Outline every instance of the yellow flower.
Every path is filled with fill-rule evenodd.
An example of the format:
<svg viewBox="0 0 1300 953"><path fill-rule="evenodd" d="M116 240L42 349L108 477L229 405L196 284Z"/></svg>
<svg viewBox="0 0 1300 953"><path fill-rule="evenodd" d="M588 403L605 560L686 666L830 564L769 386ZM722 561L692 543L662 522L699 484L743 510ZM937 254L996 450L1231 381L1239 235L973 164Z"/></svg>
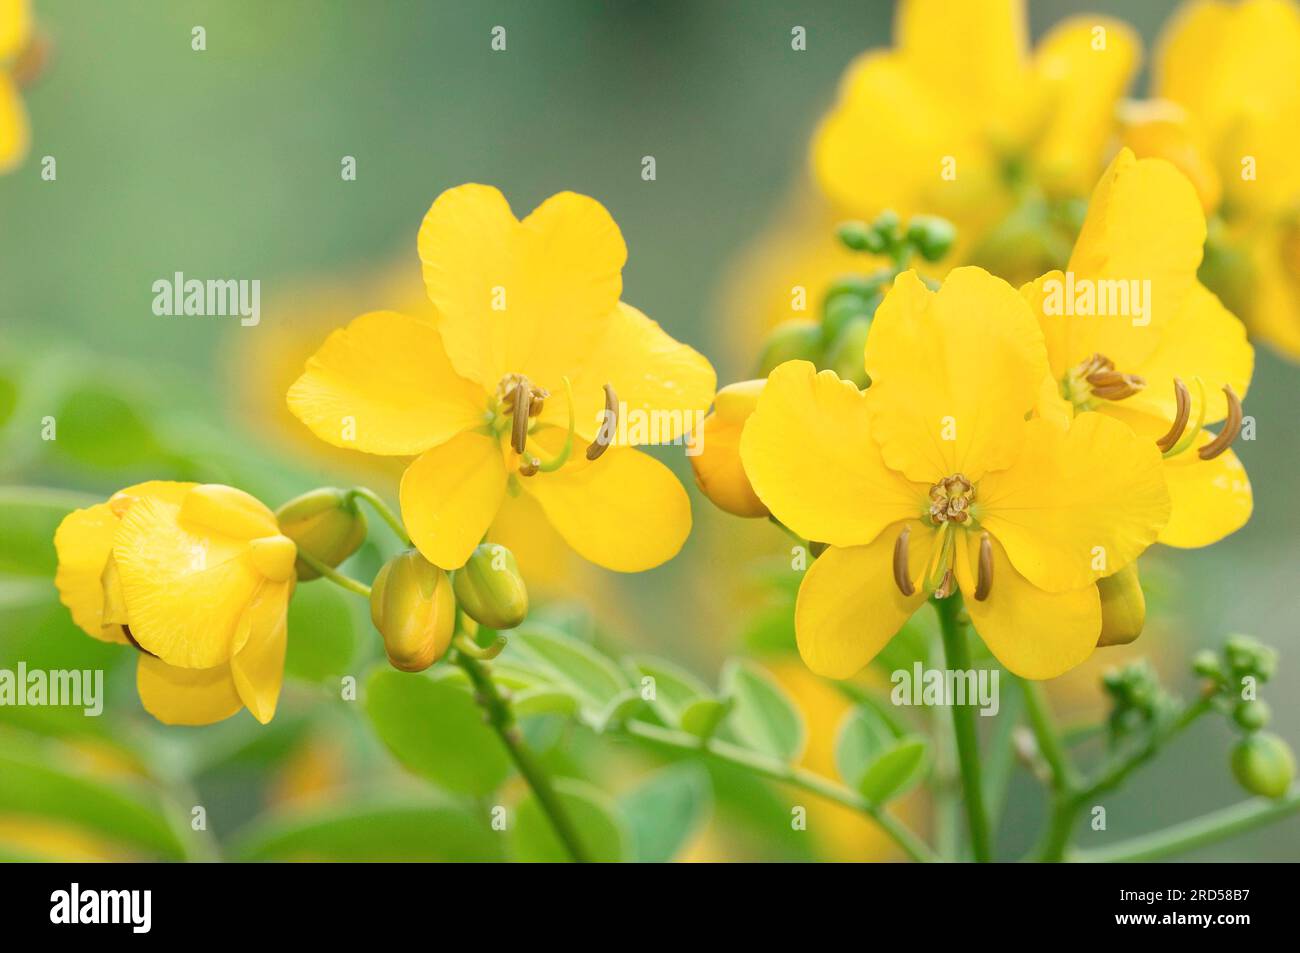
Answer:
<svg viewBox="0 0 1300 953"><path fill-rule="evenodd" d="M289 408L325 442L374 454L416 457L403 476L400 493L403 518L412 539L427 559L446 570L462 566L508 498L526 492L573 549L594 563L620 571L643 571L673 557L690 531L690 507L684 489L667 468L633 446L675 440L710 403L717 378L706 358L668 336L654 321L619 300L626 249L616 224L599 202L573 193L559 193L519 222L497 189L467 184L444 192L432 205L418 235L426 288L437 312L432 324L389 311L363 315L329 337L288 393Z"/></svg>
<svg viewBox="0 0 1300 953"><path fill-rule="evenodd" d="M767 517L768 510L754 492L745 473L739 452L740 440L745 424L751 415L766 383L765 378L731 384L716 393L714 410L704 421L700 452L690 458L697 484L702 493L724 511L742 517Z"/></svg>
<svg viewBox="0 0 1300 953"><path fill-rule="evenodd" d="M1163 33L1153 64L1151 94L1156 101L1137 105L1126 111L1125 142L1141 156L1163 157L1176 164L1196 185L1205 209L1217 216L1204 271L1205 280L1249 323L1255 333L1293 359L1300 359L1300 6L1290 0L1245 0L1239 3L1199 0L1186 4Z"/></svg>
<svg viewBox="0 0 1300 953"><path fill-rule="evenodd" d="M30 135L27 117L19 90L23 69L22 59L32 48L34 30L29 0L0 0L0 173L9 172L22 161L29 147Z"/></svg>
<svg viewBox="0 0 1300 953"><path fill-rule="evenodd" d="M803 537L830 545L804 575L795 609L798 650L814 673L846 678L868 663L923 601L961 589L974 627L1005 667L1027 678L1052 678L1084 661L1097 645L1103 624L1097 580L1123 569L1154 541L1170 510L1157 448L1105 414L1082 412L1068 426L1033 415L1048 369L1042 334L1025 300L1004 282L976 267L953 270L937 293L930 291L912 271L901 275L877 312L866 347L865 367L873 383L865 392L805 362L789 362L773 372L741 439L741 459L759 497L777 518Z"/></svg>
<svg viewBox="0 0 1300 953"><path fill-rule="evenodd" d="M281 686L286 642L286 612L294 581L295 546L281 534L271 511L249 495L227 486L153 481L125 488L105 502L69 513L54 535L59 563L55 583L76 624L94 638L139 647L137 686L145 709L167 724L205 724L225 719L245 706L263 724L273 718Z"/></svg>
<svg viewBox="0 0 1300 953"><path fill-rule="evenodd" d="M1022 289L1043 330L1051 373L1062 395L1076 410L1095 411L1124 422L1146 440L1157 441L1170 432L1185 399L1188 417L1211 425L1231 416L1240 422L1240 399L1246 397L1255 358L1242 324L1196 279L1207 225L1193 185L1166 160L1137 158L1124 148L1100 179L1066 273L1052 272ZM1189 429L1167 445L1171 450L1164 467L1173 512L1158 541L1178 547L1204 547L1243 526L1252 511L1252 491L1243 465L1229 448L1209 457L1213 434Z"/></svg>
<svg viewBox="0 0 1300 953"><path fill-rule="evenodd" d="M901 0L897 9L893 49L867 51L849 69L842 82L838 102L818 128L812 146L812 167L823 190L846 212L865 217L890 207L902 214L937 213L957 223L961 243L956 260L986 259L992 250L978 248L1030 194L1052 198L1082 196L1096 179L1114 123L1114 108L1137 69L1141 43L1132 29L1118 20L1092 16L1069 19L1053 27L1031 53L1028 46L1024 0ZM1030 252L1024 235L1042 230L1036 224L1004 242L997 256L1040 258L1044 250Z"/></svg>

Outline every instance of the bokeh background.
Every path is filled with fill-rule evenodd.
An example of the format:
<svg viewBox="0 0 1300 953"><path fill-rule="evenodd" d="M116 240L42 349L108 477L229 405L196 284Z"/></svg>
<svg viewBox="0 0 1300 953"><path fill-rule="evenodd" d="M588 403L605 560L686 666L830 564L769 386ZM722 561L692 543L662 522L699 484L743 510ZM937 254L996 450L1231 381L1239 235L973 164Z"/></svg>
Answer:
<svg viewBox="0 0 1300 953"><path fill-rule="evenodd" d="M805 180L807 138L853 56L890 38L891 2L693 2L205 2L36 0L37 16L53 47L45 73L26 96L35 134L31 157L0 184L0 483L52 488L34 517L30 493L0 490L9 515L3 529L0 667L105 667L109 710L98 720L52 710L0 709L0 856L178 856L176 819L205 804L211 837L198 849L230 856L440 856L437 838L414 841L399 817L365 812L375 805L441 802L375 743L355 705L338 700L338 674L365 671L379 650L362 612L316 583L295 603L288 691L277 721L262 729L245 714L211 729L161 729L138 709L129 653L86 639L54 600L49 532L62 510L144 478L233 482L274 505L310 487L365 481L393 499L399 469L318 446L284 410L283 391L327 331L367 309L423 307L414 236L427 206L442 189L471 180L500 186L520 215L563 188L595 195L619 221L630 249L623 296L715 361L722 382L750 376L758 342L746 333L744 253L782 217ZM1300 615L1295 594L1300 446L1293 415L1300 372L1261 348L1247 409L1258 421L1258 440L1238 447L1255 487L1256 513L1247 528L1205 552L1154 553L1145 575L1160 618L1135 649L1106 654L1050 688L1066 719L1099 713L1098 673L1121 658L1148 655L1173 687L1190 692L1189 654L1233 631L1249 632L1282 649L1281 673L1267 691L1278 732L1296 741L1300 724ZM726 654L757 654L788 683L825 750L846 702L789 660L787 605L759 583L784 550L782 537L715 511L691 487L697 530L675 562L634 579L551 559L537 586L616 650L652 650L712 679ZM738 778L714 777L714 796L681 856L722 859L892 856L867 826L839 816L812 838L790 836L786 797ZM1232 734L1218 722L1198 727L1109 801L1110 841L1239 800L1226 765ZM236 318L154 317L151 283L174 273L261 280L261 325L241 328ZM1175 2L1032 2L1033 35L1073 12L1094 11L1127 18L1150 43ZM589 739L552 757L620 791L645 768L641 755ZM1013 776L999 842L1008 856L1029 846L1043 811L1038 792L1022 772ZM1288 860L1300 849L1300 818L1193 856ZM295 847L295 826L320 817L343 818L332 838ZM507 27L507 52L489 48L493 26ZM807 51L790 49L792 26L807 27ZM58 419L58 440L40 440L41 418ZM41 181L43 155L57 158L57 181ZM357 181L340 179L342 157L356 157ZM191 28L206 28L207 51L191 51ZM657 179L642 180L642 157L655 156ZM689 470L677 453L662 454L689 484ZM377 565L383 536L358 558ZM914 797L908 808L924 828L924 801Z"/></svg>

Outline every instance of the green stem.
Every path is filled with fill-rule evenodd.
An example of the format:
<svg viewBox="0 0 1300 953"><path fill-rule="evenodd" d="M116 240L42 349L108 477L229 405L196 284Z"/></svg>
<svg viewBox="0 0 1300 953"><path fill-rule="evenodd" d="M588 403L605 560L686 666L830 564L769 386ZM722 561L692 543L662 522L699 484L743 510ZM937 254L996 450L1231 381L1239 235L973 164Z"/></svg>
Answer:
<svg viewBox="0 0 1300 953"><path fill-rule="evenodd" d="M378 494L366 487L353 487L348 491L348 495L353 498L359 498L366 501L393 531L399 540L409 547L411 545L411 541L401 520Z"/></svg>
<svg viewBox="0 0 1300 953"><path fill-rule="evenodd" d="M1237 834L1251 830L1300 811L1300 787L1294 787L1284 796L1278 800L1252 799L1177 825L1104 848L1077 852L1070 859L1081 862L1123 862L1150 861L1215 843Z"/></svg>
<svg viewBox="0 0 1300 953"><path fill-rule="evenodd" d="M299 548L298 558L308 565L322 577L347 590L366 598L370 597L371 587L338 571Z"/></svg>
<svg viewBox="0 0 1300 953"><path fill-rule="evenodd" d="M637 721L627 721L620 728L628 736L689 755L704 755L720 762L744 769L774 781L789 784L868 815L916 862L934 862L940 858L908 827L881 807L872 804L852 790L813 772L720 740L713 740L703 744L698 737L685 732Z"/></svg>
<svg viewBox="0 0 1300 953"><path fill-rule="evenodd" d="M963 789L963 796L974 859L978 862L989 862L992 858L991 839L984 801L975 713L971 706L953 704L952 717ZM946 665L949 670L962 671L971 669L971 660L966 640L965 625L958 619L963 607L960 597L955 594L935 601L944 647Z"/></svg>
<svg viewBox="0 0 1300 953"><path fill-rule="evenodd" d="M533 793L560 841L574 862L582 863L589 862L589 857L566 810L560 801L549 776L524 742L512 710L494 682L486 665L463 652L457 651L455 661L466 673L474 689L476 699L484 711L488 722L501 740L517 769Z"/></svg>
<svg viewBox="0 0 1300 953"><path fill-rule="evenodd" d="M1050 769L1053 789L1057 791L1073 791L1080 781L1065 749L1047 703L1041 683L1022 679L1020 683L1028 720L1039 750Z"/></svg>

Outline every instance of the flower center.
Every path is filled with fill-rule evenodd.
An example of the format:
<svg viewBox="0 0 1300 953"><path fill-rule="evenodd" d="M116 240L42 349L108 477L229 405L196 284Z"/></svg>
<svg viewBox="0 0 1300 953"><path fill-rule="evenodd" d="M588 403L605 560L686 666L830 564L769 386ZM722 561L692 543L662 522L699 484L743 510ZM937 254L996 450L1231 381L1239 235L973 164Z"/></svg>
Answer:
<svg viewBox="0 0 1300 953"><path fill-rule="evenodd" d="M1140 376L1117 371L1112 360L1100 353L1096 353L1071 370L1062 382L1062 396L1082 410L1091 409L1099 400L1118 401L1134 395L1146 386L1145 380Z"/></svg>
<svg viewBox="0 0 1300 953"><path fill-rule="evenodd" d="M556 456L548 460L537 455L529 445L529 438L541 428L556 425L542 423L538 420L550 395L546 389L532 383L525 375L513 373L504 376L496 388L490 412L492 433L503 434L509 428L511 449L519 456L518 474L527 477L542 472L553 472L563 466L571 455L575 430L575 414L571 384L567 377L562 378L568 406L568 421L564 444ZM586 450L586 460L595 461L603 454L614 438L618 417L618 399L610 383L604 386L605 404L600 430Z"/></svg>
<svg viewBox="0 0 1300 953"><path fill-rule="evenodd" d="M929 491L930 507L929 513L931 521L937 525L951 522L960 525L970 522L970 508L975 496L975 486L962 473L956 473L943 479L932 485Z"/></svg>

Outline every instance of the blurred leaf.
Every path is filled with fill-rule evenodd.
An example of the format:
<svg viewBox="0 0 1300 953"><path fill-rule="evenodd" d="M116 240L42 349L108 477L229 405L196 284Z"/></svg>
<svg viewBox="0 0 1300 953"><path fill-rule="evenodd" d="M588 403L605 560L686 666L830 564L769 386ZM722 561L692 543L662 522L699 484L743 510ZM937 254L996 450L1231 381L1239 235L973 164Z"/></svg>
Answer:
<svg viewBox="0 0 1300 953"><path fill-rule="evenodd" d="M839 726L835 744L835 761L837 770L841 777L850 787L857 788L872 763L897 740L898 734L890 724L884 720L876 710L867 706L856 706L846 713Z"/></svg>
<svg viewBox="0 0 1300 953"><path fill-rule="evenodd" d="M137 402L130 401L120 390L108 388L96 383L80 383L64 396L56 411L57 439L51 443L52 449L83 466L112 470L137 467L150 462L164 462L168 457L160 446L153 428L147 423Z"/></svg>
<svg viewBox="0 0 1300 953"><path fill-rule="evenodd" d="M71 774L50 765L47 757L38 762L7 751L0 755L0 813L23 814L67 821L111 840L165 859L180 859L183 850L161 809L108 784Z"/></svg>
<svg viewBox="0 0 1300 953"><path fill-rule="evenodd" d="M624 722L636 711L644 706L644 702L639 691L635 689L629 688L621 692L611 700L602 712L594 718L588 720L591 727L598 732L603 733L611 727L620 725Z"/></svg>
<svg viewBox="0 0 1300 953"><path fill-rule="evenodd" d="M481 818L454 806L363 806L329 810L261 823L251 832L240 837L233 856L240 861L285 861L402 862L411 861L476 862L501 860L502 839Z"/></svg>
<svg viewBox="0 0 1300 953"><path fill-rule="evenodd" d="M903 626L878 654L873 663L878 670L888 673L900 670L911 670L914 664L919 661L924 665L928 660L931 646L937 635L932 612L917 612Z"/></svg>
<svg viewBox="0 0 1300 953"><path fill-rule="evenodd" d="M786 693L770 674L756 664L732 658L724 666L721 676L722 694L734 700L734 707L727 722L742 745L788 762L796 760L803 750L805 739L805 727L802 717Z"/></svg>
<svg viewBox="0 0 1300 953"><path fill-rule="evenodd" d="M540 687L526 689L515 694L511 700L511 706L517 716L521 718L545 714L557 714L573 716L578 713L578 701L575 695L566 689L555 687Z"/></svg>
<svg viewBox="0 0 1300 953"><path fill-rule="evenodd" d="M293 595L288 612L288 639L285 666L286 674L313 681L322 681L347 672L355 654L356 636L356 620L351 599L329 583L316 582L298 585Z"/></svg>
<svg viewBox="0 0 1300 953"><path fill-rule="evenodd" d="M903 793L919 779L928 756L929 740L919 736L911 736L895 742L872 762L857 786L861 794L872 804L878 806Z"/></svg>
<svg viewBox="0 0 1300 953"><path fill-rule="evenodd" d="M598 862L618 862L628 858L629 838L625 821L620 817L614 804L598 789L589 784L569 778L561 778L554 781L556 793L591 860ZM547 816L532 794L518 805L513 831L512 844L515 859L526 862L565 862L571 858L557 836Z"/></svg>
<svg viewBox="0 0 1300 953"><path fill-rule="evenodd" d="M517 647L557 681L572 688L589 717L598 718L612 701L630 686L628 681L620 669L609 659L587 644L556 630L530 627L517 630L511 639L511 647Z"/></svg>
<svg viewBox="0 0 1300 953"><path fill-rule="evenodd" d="M689 672L671 662L650 656L636 656L625 661L638 683L647 677L654 680L654 697L648 701L650 706L667 726L676 727L680 725L684 709L695 699L711 697L712 693L704 683Z"/></svg>
<svg viewBox="0 0 1300 953"><path fill-rule="evenodd" d="M693 701L683 711L680 721L680 727L685 731L700 738L711 737L730 711L735 700L730 698L723 702L713 698L701 698Z"/></svg>
<svg viewBox="0 0 1300 953"><path fill-rule="evenodd" d="M710 809L711 787L707 772L696 763L681 763L663 769L652 775L639 786L621 798L619 804L631 830L633 847L632 859L639 862L663 863L672 861L704 824Z"/></svg>
<svg viewBox="0 0 1300 953"><path fill-rule="evenodd" d="M0 573L53 577L58 565L53 540L58 525L70 511L102 501L82 494L37 487L7 486L0 488L0 524L4 529L0 536Z"/></svg>
<svg viewBox="0 0 1300 953"><path fill-rule="evenodd" d="M381 739L404 766L449 790L472 794L486 794L495 791L510 773L510 760L500 740L483 720L483 713L467 690L451 682L435 681L423 676L380 667L368 679L365 695L365 709Z"/></svg>

